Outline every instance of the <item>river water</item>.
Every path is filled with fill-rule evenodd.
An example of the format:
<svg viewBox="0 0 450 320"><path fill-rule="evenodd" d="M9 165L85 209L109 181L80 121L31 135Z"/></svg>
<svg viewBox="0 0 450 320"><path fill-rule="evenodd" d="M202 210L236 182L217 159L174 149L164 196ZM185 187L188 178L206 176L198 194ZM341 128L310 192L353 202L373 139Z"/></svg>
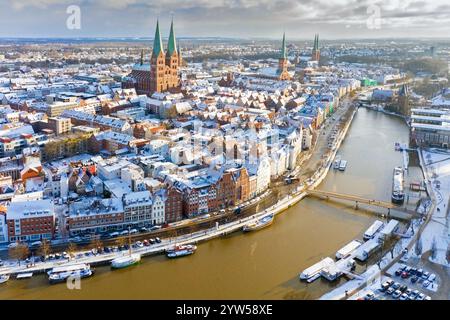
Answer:
<svg viewBox="0 0 450 320"><path fill-rule="evenodd" d="M376 218L372 213L362 210L356 210L349 204L307 198L277 217L273 225L257 232L245 234L239 233L200 244L195 255L170 261L164 256L145 258L139 266L113 272L107 267L97 268L95 276L81 281L81 290L69 290L64 284L50 286L43 275L20 281L12 280L0 286L0 299L315 299L337 285L339 281L332 283L320 279L310 284L298 281L298 273L327 256L334 257L336 251L353 239L362 239L362 233ZM341 157L349 162L346 172L331 171L319 189L358 195L380 200L390 201L392 170L394 166L403 164L401 153L394 151L394 142L408 142L408 129L403 120L373 111L360 108L356 114L348 134L339 151ZM419 174L418 167L411 167L410 174ZM366 266L358 266L357 271L363 271Z"/></svg>

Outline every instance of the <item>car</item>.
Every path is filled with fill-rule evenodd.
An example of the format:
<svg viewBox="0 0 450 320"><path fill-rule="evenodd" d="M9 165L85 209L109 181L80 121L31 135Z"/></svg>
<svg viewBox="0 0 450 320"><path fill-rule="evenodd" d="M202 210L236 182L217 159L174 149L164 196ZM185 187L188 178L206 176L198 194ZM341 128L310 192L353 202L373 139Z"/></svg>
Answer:
<svg viewBox="0 0 450 320"><path fill-rule="evenodd" d="M420 277L421 277L424 271L423 269L418 269L416 273L417 276Z"/></svg>
<svg viewBox="0 0 450 320"><path fill-rule="evenodd" d="M409 298L409 296L405 293L403 293L400 297L399 301L400 300L402 300L402 301L410 299Z"/></svg>
<svg viewBox="0 0 450 320"><path fill-rule="evenodd" d="M390 287L386 290L386 294L390 295L394 293L396 291L391 287Z"/></svg>
<svg viewBox="0 0 450 320"><path fill-rule="evenodd" d="M413 298L414 299L421 293L417 290L414 290L411 294L411 295Z"/></svg>
<svg viewBox="0 0 450 320"><path fill-rule="evenodd" d="M61 259L62 257L63 256L59 253L56 253L55 255L55 259Z"/></svg>
<svg viewBox="0 0 450 320"><path fill-rule="evenodd" d="M151 243L147 240L144 240L143 243L144 246L149 246L150 244Z"/></svg>
<svg viewBox="0 0 450 320"><path fill-rule="evenodd" d="M408 288L406 285L402 285L399 289L403 294Z"/></svg>
<svg viewBox="0 0 450 320"><path fill-rule="evenodd" d="M110 253L111 251L112 250L108 247L105 247L104 249L104 253Z"/></svg>
<svg viewBox="0 0 450 320"><path fill-rule="evenodd" d="M390 286L387 282L385 282L381 285L380 290L382 292L383 292L387 290Z"/></svg>
<svg viewBox="0 0 450 320"><path fill-rule="evenodd" d="M417 268L410 268L412 269L408 272L412 275L416 275L417 271Z"/></svg>
<svg viewBox="0 0 450 320"><path fill-rule="evenodd" d="M414 299L419 300L424 300L425 298L425 294L421 293Z"/></svg>
<svg viewBox="0 0 450 320"><path fill-rule="evenodd" d="M418 277L417 276L413 276L411 279L412 284L413 283L416 283L418 281Z"/></svg>
<svg viewBox="0 0 450 320"><path fill-rule="evenodd" d="M369 292L365 295L364 300L371 300L375 297L374 293L370 291L371 292Z"/></svg>
<svg viewBox="0 0 450 320"><path fill-rule="evenodd" d="M155 239L151 238L149 241L151 245L152 243L152 245L155 244L156 240L155 242Z"/></svg>
<svg viewBox="0 0 450 320"><path fill-rule="evenodd" d="M137 247L141 248L145 246L144 245L141 241L137 241L136 243Z"/></svg>
<svg viewBox="0 0 450 320"><path fill-rule="evenodd" d="M126 250L126 247L123 245L119 247L119 250L122 251Z"/></svg>
<svg viewBox="0 0 450 320"><path fill-rule="evenodd" d="M137 234L138 232L138 230L136 229L131 229L130 232L130 234Z"/></svg>
<svg viewBox="0 0 450 320"><path fill-rule="evenodd" d="M392 295L393 298L395 299L399 299L399 298L402 294L403 293L399 290L396 290Z"/></svg>
<svg viewBox="0 0 450 320"><path fill-rule="evenodd" d="M403 272L401 269L397 269L395 272L396 277L397 276L400 276Z"/></svg>
<svg viewBox="0 0 450 320"><path fill-rule="evenodd" d="M152 226L150 229L150 231L155 231L161 229L161 226Z"/></svg>
<svg viewBox="0 0 450 320"><path fill-rule="evenodd" d="M410 275L410 274L406 272L402 272L401 274L401 278L405 279L409 277Z"/></svg>
<svg viewBox="0 0 450 320"><path fill-rule="evenodd" d="M394 290L398 290L400 287L401 286L400 283L396 282L392 285L392 287Z"/></svg>
<svg viewBox="0 0 450 320"><path fill-rule="evenodd" d="M119 236L120 235L119 232L113 232L109 234L110 238L114 238Z"/></svg>
<svg viewBox="0 0 450 320"><path fill-rule="evenodd" d="M423 285L424 288L427 288L430 284L431 283L427 280L425 280L422 285Z"/></svg>
<svg viewBox="0 0 450 320"><path fill-rule="evenodd" d="M431 300L432 300L430 296L427 296L423 299L428 301Z"/></svg>
<svg viewBox="0 0 450 320"><path fill-rule="evenodd" d="M408 272L410 272L412 268L408 266L402 271L410 273Z"/></svg>
<svg viewBox="0 0 450 320"><path fill-rule="evenodd" d="M141 227L139 230L139 232L144 233L148 231L149 230L145 227Z"/></svg>
<svg viewBox="0 0 450 320"><path fill-rule="evenodd" d="M433 282L434 282L436 278L436 274L432 273L428 278L428 281Z"/></svg>
<svg viewBox="0 0 450 320"><path fill-rule="evenodd" d="M128 235L129 233L129 231L127 230L125 230L121 232L120 235Z"/></svg>
<svg viewBox="0 0 450 320"><path fill-rule="evenodd" d="M156 237L155 240L157 243L161 243L161 239L158 237Z"/></svg>
<svg viewBox="0 0 450 320"><path fill-rule="evenodd" d="M430 273L428 272L424 272L421 277L423 280L427 280L430 275Z"/></svg>

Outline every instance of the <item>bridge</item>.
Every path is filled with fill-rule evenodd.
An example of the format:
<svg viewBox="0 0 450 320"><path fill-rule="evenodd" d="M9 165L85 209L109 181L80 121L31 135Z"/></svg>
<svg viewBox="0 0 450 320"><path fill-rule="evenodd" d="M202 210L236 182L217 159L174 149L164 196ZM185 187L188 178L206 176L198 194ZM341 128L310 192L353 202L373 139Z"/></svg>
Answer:
<svg viewBox="0 0 450 320"><path fill-rule="evenodd" d="M335 192L315 190L307 190L306 192L308 196L313 196L328 199L326 200L332 199L345 200L355 202L356 206L356 209L358 209L358 204L364 204L378 207L388 209L388 216L391 210L397 210L402 212L410 216L418 214L415 211L400 207L392 203L378 200L363 198L363 197L339 193Z"/></svg>

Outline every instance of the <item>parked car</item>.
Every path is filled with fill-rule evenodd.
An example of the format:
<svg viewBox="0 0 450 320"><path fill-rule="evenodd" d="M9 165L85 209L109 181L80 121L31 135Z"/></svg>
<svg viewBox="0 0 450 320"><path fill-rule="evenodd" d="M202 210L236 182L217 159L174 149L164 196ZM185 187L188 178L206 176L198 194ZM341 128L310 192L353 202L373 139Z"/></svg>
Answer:
<svg viewBox="0 0 450 320"><path fill-rule="evenodd" d="M395 291L392 286L390 287L386 290L386 294L390 295L394 293Z"/></svg>
<svg viewBox="0 0 450 320"><path fill-rule="evenodd" d="M410 274L406 272L402 272L401 274L401 278L405 279L409 277L410 275Z"/></svg>
<svg viewBox="0 0 450 320"><path fill-rule="evenodd" d="M412 284L413 283L416 283L418 281L418 277L417 276L413 276L411 279Z"/></svg>
<svg viewBox="0 0 450 320"><path fill-rule="evenodd" d="M428 277L428 281L433 282L435 281L436 277L436 276L434 273L432 274Z"/></svg>
<svg viewBox="0 0 450 320"><path fill-rule="evenodd" d="M127 230L125 230L121 232L120 235L128 235L129 233L129 231Z"/></svg>
<svg viewBox="0 0 450 320"><path fill-rule="evenodd" d="M430 296L427 296L423 299L428 301L431 300L432 300Z"/></svg>
<svg viewBox="0 0 450 320"><path fill-rule="evenodd" d="M369 292L365 295L364 300L372 300L375 296L373 292Z"/></svg>
<svg viewBox="0 0 450 320"><path fill-rule="evenodd" d="M130 234L137 234L138 232L138 230L136 229L131 229L130 232Z"/></svg>
<svg viewBox="0 0 450 320"><path fill-rule="evenodd" d="M136 243L137 247L141 248L145 246L144 245L141 241L137 241Z"/></svg>
<svg viewBox="0 0 450 320"><path fill-rule="evenodd" d="M400 287L401 286L400 283L396 282L392 285L392 287L394 290L398 290Z"/></svg>
<svg viewBox="0 0 450 320"><path fill-rule="evenodd" d="M396 290L392 295L393 298L395 299L399 299L399 298L402 294L403 293L399 290Z"/></svg>
<svg viewBox="0 0 450 320"><path fill-rule="evenodd" d="M424 300L425 298L425 294L421 293L416 297L416 300Z"/></svg>
<svg viewBox="0 0 450 320"><path fill-rule="evenodd" d="M405 285L402 286L398 289L403 293L409 288Z"/></svg>
<svg viewBox="0 0 450 320"><path fill-rule="evenodd" d="M142 229L141 227L139 231L142 233L144 233L148 231L149 230L145 227L142 227Z"/></svg>
<svg viewBox="0 0 450 320"><path fill-rule="evenodd" d="M407 294L405 293L404 293L400 296L400 300L405 301L403 300L408 300L409 298Z"/></svg>
<svg viewBox="0 0 450 320"><path fill-rule="evenodd" d="M149 241L151 245L152 243L152 245L155 244L156 240L155 242L155 239L151 238Z"/></svg>
<svg viewBox="0 0 450 320"><path fill-rule="evenodd" d="M423 285L424 288L427 288L430 284L431 283L427 280L425 280L422 285Z"/></svg>
<svg viewBox="0 0 450 320"><path fill-rule="evenodd" d="M417 276L420 277L421 277L424 271L423 269L418 269L416 273Z"/></svg>
<svg viewBox="0 0 450 320"><path fill-rule="evenodd" d="M414 290L411 294L411 295L414 299L421 293L417 290Z"/></svg>
<svg viewBox="0 0 450 320"><path fill-rule="evenodd" d="M401 270L400 268L396 270L395 273L396 276L399 276L403 273L402 268Z"/></svg>
<svg viewBox="0 0 450 320"><path fill-rule="evenodd" d="M161 243L161 239L158 237L156 237L155 240L157 243Z"/></svg>
<svg viewBox="0 0 450 320"><path fill-rule="evenodd" d="M152 226L150 229L150 231L153 231L161 229L161 226Z"/></svg>
<svg viewBox="0 0 450 320"><path fill-rule="evenodd" d="M147 240L144 240L143 242L144 246L149 246L150 244L151 243Z"/></svg>
<svg viewBox="0 0 450 320"><path fill-rule="evenodd" d="M423 280L427 280L430 275L430 273L425 271L422 275L421 277Z"/></svg>

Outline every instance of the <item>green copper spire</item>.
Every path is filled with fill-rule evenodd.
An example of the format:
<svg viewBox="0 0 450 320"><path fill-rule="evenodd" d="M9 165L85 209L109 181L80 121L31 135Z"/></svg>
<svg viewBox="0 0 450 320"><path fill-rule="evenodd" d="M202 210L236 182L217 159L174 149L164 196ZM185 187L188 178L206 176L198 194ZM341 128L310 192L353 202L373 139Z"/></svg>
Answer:
<svg viewBox="0 0 450 320"><path fill-rule="evenodd" d="M157 20L157 24L156 29L153 46L153 54L156 56L158 56L163 50L162 40L159 28L159 20Z"/></svg>
<svg viewBox="0 0 450 320"><path fill-rule="evenodd" d="M168 56L172 56L173 52L177 53L177 49L176 40L174 32L173 23L173 18L171 24L169 39L168 42Z"/></svg>
<svg viewBox="0 0 450 320"><path fill-rule="evenodd" d="M280 58L283 59L287 59L286 47L285 38L285 33L283 33L283 38L282 42L281 53Z"/></svg>

